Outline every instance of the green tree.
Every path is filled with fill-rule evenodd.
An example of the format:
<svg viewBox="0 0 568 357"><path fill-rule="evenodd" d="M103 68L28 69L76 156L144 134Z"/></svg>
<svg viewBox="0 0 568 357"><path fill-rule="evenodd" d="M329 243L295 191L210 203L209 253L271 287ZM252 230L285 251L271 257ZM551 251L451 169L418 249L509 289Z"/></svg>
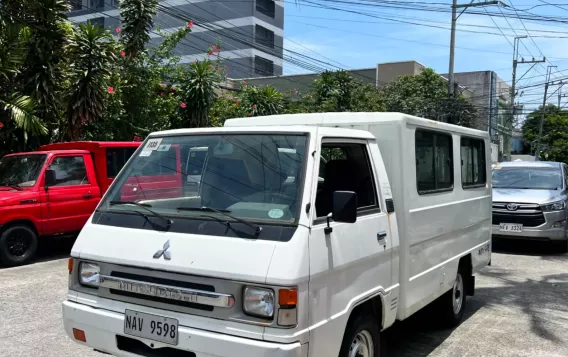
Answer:
<svg viewBox="0 0 568 357"><path fill-rule="evenodd" d="M468 101L462 97L451 98L448 96L447 83L441 76L437 74L431 69L427 68L417 75L413 75L401 76L395 81L388 84L380 90L384 103L386 112L399 112L422 117L434 120L447 122L464 126L472 126L477 113L475 107Z"/></svg>
<svg viewBox="0 0 568 357"><path fill-rule="evenodd" d="M82 128L86 125L100 119L105 106L105 99L114 92L113 87L109 86L112 70L112 66L116 59L117 45L108 31L98 26L88 23L80 25L73 33L68 50L68 54L71 58L70 89L68 100L66 136L68 140L77 140L81 138Z"/></svg>
<svg viewBox="0 0 568 357"><path fill-rule="evenodd" d="M125 0L120 2L120 12L122 19L122 29L119 29L121 40L123 44L126 58L131 60L136 58L140 53L144 51L146 45L150 39L150 32L153 26L153 17L156 16L158 8L158 0Z"/></svg>
<svg viewBox="0 0 568 357"><path fill-rule="evenodd" d="M188 71L184 73L184 79L180 86L181 94L180 112L183 119L182 125L185 127L193 128L210 126L209 115L209 111L215 102L219 88L220 77L219 76L219 67L215 66L213 62L208 59L200 62L195 62L190 65Z"/></svg>
<svg viewBox="0 0 568 357"><path fill-rule="evenodd" d="M69 7L68 1L62 0L33 0L28 3L26 8L25 25L29 27L30 34L27 49L26 61L22 75L24 83L24 94L29 95L35 103L38 116L44 120L51 132L61 124L61 115L64 110L61 99L65 83L65 53L71 26L65 14Z"/></svg>
<svg viewBox="0 0 568 357"><path fill-rule="evenodd" d="M537 149L536 145L538 140L540 144L540 157L542 160L551 161L568 162L568 111L562 110L554 105L550 104L543 108L542 106L528 115L522 126L523 137L524 141L530 145L530 151L534 153ZM544 111L544 118L542 136L539 136L539 132L543 113Z"/></svg>

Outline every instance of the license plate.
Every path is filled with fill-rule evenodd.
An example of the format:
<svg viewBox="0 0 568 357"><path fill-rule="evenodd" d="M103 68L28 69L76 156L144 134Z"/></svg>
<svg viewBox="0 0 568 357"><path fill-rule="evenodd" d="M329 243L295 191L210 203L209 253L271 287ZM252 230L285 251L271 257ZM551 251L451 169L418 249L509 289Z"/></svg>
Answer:
<svg viewBox="0 0 568 357"><path fill-rule="evenodd" d="M178 341L178 320L174 319L130 310L126 310L125 314L124 329L125 334L143 338L172 345L177 345Z"/></svg>
<svg viewBox="0 0 568 357"><path fill-rule="evenodd" d="M523 225L521 224L501 223L500 224L500 231L505 232L522 232L523 230Z"/></svg>

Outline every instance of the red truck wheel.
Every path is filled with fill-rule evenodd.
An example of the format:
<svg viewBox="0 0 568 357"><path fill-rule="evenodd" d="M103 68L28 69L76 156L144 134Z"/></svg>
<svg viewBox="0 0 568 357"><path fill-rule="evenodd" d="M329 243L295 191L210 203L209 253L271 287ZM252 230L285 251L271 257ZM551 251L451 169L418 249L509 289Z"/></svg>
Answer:
<svg viewBox="0 0 568 357"><path fill-rule="evenodd" d="M16 266L28 263L35 255L38 244L37 235L31 228L24 225L14 225L5 229L0 236L0 260L4 265L11 266Z"/></svg>

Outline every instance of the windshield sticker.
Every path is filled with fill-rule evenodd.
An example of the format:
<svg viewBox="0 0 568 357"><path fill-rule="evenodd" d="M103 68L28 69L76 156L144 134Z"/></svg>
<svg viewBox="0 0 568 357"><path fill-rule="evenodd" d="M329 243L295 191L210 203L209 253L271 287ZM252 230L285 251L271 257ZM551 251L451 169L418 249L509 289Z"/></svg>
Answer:
<svg viewBox="0 0 568 357"><path fill-rule="evenodd" d="M146 145L143 151L152 150L152 151L158 149L162 140L162 138L158 138L156 139L150 139Z"/></svg>
<svg viewBox="0 0 568 357"><path fill-rule="evenodd" d="M268 212L269 217L272 218L276 219L281 218L284 214L284 212L280 209L273 209Z"/></svg>
<svg viewBox="0 0 568 357"><path fill-rule="evenodd" d="M169 150L171 146L170 144L163 144L165 145L160 145L157 150L158 151L169 151Z"/></svg>
<svg viewBox="0 0 568 357"><path fill-rule="evenodd" d="M146 150L142 151L139 155L141 157L147 157L151 155L152 151L150 150Z"/></svg>

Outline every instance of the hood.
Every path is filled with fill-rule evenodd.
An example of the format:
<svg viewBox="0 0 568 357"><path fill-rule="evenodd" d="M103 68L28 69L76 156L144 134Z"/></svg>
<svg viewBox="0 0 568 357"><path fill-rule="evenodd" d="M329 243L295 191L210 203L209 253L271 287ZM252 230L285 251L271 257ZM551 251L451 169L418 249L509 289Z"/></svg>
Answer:
<svg viewBox="0 0 568 357"><path fill-rule="evenodd" d="M36 192L27 190L19 191L14 189L2 187L0 189L0 207L5 206L15 205L19 205L22 200L32 199L36 199Z"/></svg>
<svg viewBox="0 0 568 357"><path fill-rule="evenodd" d="M560 190L551 190L517 189L493 188L492 192L493 194L493 202L504 202L527 203L541 204L564 200L565 197Z"/></svg>
<svg viewBox="0 0 568 357"><path fill-rule="evenodd" d="M89 220L74 244L71 255L83 259L180 273L185 274L214 277L234 280L264 283L276 245L275 241L240 239L241 238L174 233L146 230L128 229L110 226L91 224ZM153 258L154 254L163 247L168 240L171 258L168 262L162 257L158 259Z"/></svg>

